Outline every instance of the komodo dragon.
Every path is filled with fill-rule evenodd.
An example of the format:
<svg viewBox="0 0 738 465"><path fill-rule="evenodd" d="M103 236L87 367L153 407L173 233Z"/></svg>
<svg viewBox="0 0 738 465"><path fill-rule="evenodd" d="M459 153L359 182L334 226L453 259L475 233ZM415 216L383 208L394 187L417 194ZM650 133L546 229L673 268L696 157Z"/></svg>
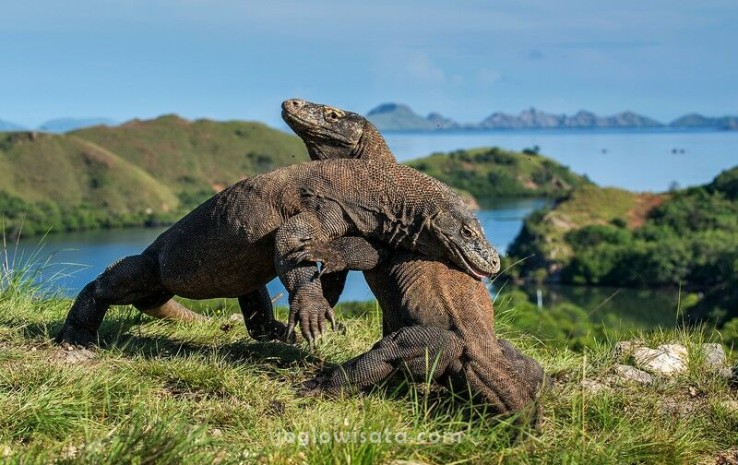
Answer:
<svg viewBox="0 0 738 465"><path fill-rule="evenodd" d="M242 180L213 196L160 235L142 254L127 257L115 263L82 289L70 310L63 328L56 341L88 346L96 341L99 327L109 306L115 304L133 304L141 308L151 308L166 302L174 295L197 299L220 297L243 297L258 291L278 274L289 292L290 314L287 336L299 321L303 334L311 343L324 332L326 318L335 325L333 310L323 296L321 281L317 279L317 263L304 261L302 250L313 243L329 241L347 235L371 238L391 248L402 248L449 259L477 278L496 272L500 268L497 252L485 238L478 220L448 186L411 168L391 163L360 160L327 160L290 166ZM268 326L283 335L285 326L273 319Z"/></svg>
<svg viewBox="0 0 738 465"><path fill-rule="evenodd" d="M464 390L466 386L501 413L518 411L533 401L543 378L543 371L536 361L523 355L506 341L496 339L494 329L494 310L488 291L481 281L444 262L431 260L410 252L388 253L385 249L355 237L343 237L332 242L329 249L308 251L312 260L331 255L334 268L340 263L349 268L366 270L364 274L383 311L383 338L369 351L345 363L328 374L304 383L304 394L330 393L335 395L343 390L360 389L382 382L398 369L406 368L413 377L426 379L431 364L435 363L434 377L448 381L456 388ZM343 157L390 160L395 159L383 138L372 124L361 115L296 99L283 101L283 119L304 140L312 159Z"/></svg>

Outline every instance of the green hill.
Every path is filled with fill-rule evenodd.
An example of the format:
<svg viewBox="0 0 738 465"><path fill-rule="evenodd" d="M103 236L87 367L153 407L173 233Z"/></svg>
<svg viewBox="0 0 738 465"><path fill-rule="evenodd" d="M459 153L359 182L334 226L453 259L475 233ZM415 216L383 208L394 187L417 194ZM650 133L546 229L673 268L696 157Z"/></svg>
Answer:
<svg viewBox="0 0 738 465"><path fill-rule="evenodd" d="M408 165L437 178L451 186L469 192L483 204L486 199L506 197L551 197L556 198L566 195L573 187L591 184L587 178L573 173L566 167L533 151L523 153L507 151L496 147L459 150L448 153L436 153L424 158L409 162Z"/></svg>
<svg viewBox="0 0 738 465"><path fill-rule="evenodd" d="M14 236L22 229L25 236L51 231L152 224L171 222L220 189L246 176L296 162L307 160L305 147L298 138L253 122L217 122L202 120L191 122L175 116L165 116L149 121L133 121L117 127L94 127L59 135L30 132L0 133L0 206L3 213L4 233Z"/></svg>
<svg viewBox="0 0 738 465"><path fill-rule="evenodd" d="M575 191L552 208L538 212L526 219L523 229L509 249L508 263L524 260L513 271L525 278L545 279L574 284L643 287L671 286L700 293L682 301L682 310L691 306L690 313L700 318L709 317L719 322L738 316L738 235L738 167L722 172L712 183L659 196L650 194L642 195L590 186Z"/></svg>
<svg viewBox="0 0 738 465"><path fill-rule="evenodd" d="M67 204L85 204L106 208L113 212L128 212L136 206L166 213L178 207L179 201L173 192L142 169L111 152L79 137L29 133L7 133L0 136L0 174L3 190L7 195L21 198L28 202L52 201Z"/></svg>
<svg viewBox="0 0 738 465"><path fill-rule="evenodd" d="M132 121L117 127L97 127L76 131L71 134L88 140L115 153L149 173L179 194L213 193L247 176L290 164L307 160L306 151L300 139L268 127L262 123L237 121L221 122L206 120L189 121L174 115L166 115L151 121Z"/></svg>

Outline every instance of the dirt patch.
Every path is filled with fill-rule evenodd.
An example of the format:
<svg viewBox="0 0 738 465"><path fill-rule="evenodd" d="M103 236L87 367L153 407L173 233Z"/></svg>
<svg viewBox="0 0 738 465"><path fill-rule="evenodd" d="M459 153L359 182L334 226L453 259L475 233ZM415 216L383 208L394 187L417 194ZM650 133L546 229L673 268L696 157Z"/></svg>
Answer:
<svg viewBox="0 0 738 465"><path fill-rule="evenodd" d="M738 448L734 448L719 453L716 455L714 464L718 465L738 465Z"/></svg>
<svg viewBox="0 0 738 465"><path fill-rule="evenodd" d="M639 228L644 225L650 211L659 206L666 200L667 196L660 194L644 193L636 196L634 207L628 211L627 218L628 226L632 229Z"/></svg>
<svg viewBox="0 0 738 465"><path fill-rule="evenodd" d="M545 222L551 225L556 229L564 231L568 231L572 229L576 226L575 222L565 215L561 214L556 214L553 212L546 215L544 219Z"/></svg>
<svg viewBox="0 0 738 465"><path fill-rule="evenodd" d="M93 360L97 357L95 353L85 348L76 348L70 345L66 345L55 349L48 358L49 362L56 363L75 364L88 362Z"/></svg>
<svg viewBox="0 0 738 465"><path fill-rule="evenodd" d="M541 187L535 182L534 182L532 178L525 178L520 180L525 188L532 190L537 190Z"/></svg>

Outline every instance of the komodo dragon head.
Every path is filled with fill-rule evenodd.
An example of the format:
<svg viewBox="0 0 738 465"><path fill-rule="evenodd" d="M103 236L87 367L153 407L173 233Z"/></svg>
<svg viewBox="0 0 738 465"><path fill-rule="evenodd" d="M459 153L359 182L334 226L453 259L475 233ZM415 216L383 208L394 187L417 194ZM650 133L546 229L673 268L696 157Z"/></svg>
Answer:
<svg viewBox="0 0 738 465"><path fill-rule="evenodd" d="M311 159L316 160L340 158L361 158L385 161L396 161L383 138L373 124L359 114L320 104L314 103L299 99L289 99L282 102L282 118L305 143Z"/></svg>
<svg viewBox="0 0 738 465"><path fill-rule="evenodd" d="M438 250L450 250L450 259L463 270L476 278L481 279L500 271L500 259L498 253L488 242L479 221L475 215L465 207L460 197L456 202L449 202L448 209L442 211L429 220L429 228L433 234L429 236L425 235L420 237L416 244L416 249L421 253L427 256L438 256Z"/></svg>

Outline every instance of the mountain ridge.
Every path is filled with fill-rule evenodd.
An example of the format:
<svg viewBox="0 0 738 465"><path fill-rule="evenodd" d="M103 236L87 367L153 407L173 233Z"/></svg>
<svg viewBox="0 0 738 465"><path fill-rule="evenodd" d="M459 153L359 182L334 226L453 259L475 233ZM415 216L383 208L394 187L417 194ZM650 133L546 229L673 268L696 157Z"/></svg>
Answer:
<svg viewBox="0 0 738 465"><path fill-rule="evenodd" d="M414 112L408 105L399 103L384 103L369 111L366 116L382 131L420 131L443 130L534 129L589 129L612 128L697 128L724 130L738 130L738 116L707 117L696 113L687 114L674 120L667 124L629 110L606 116L601 116L587 110L581 110L572 115L549 113L532 107L522 111L517 115L501 112L494 112L478 123L460 123L437 112L433 112L424 117Z"/></svg>

